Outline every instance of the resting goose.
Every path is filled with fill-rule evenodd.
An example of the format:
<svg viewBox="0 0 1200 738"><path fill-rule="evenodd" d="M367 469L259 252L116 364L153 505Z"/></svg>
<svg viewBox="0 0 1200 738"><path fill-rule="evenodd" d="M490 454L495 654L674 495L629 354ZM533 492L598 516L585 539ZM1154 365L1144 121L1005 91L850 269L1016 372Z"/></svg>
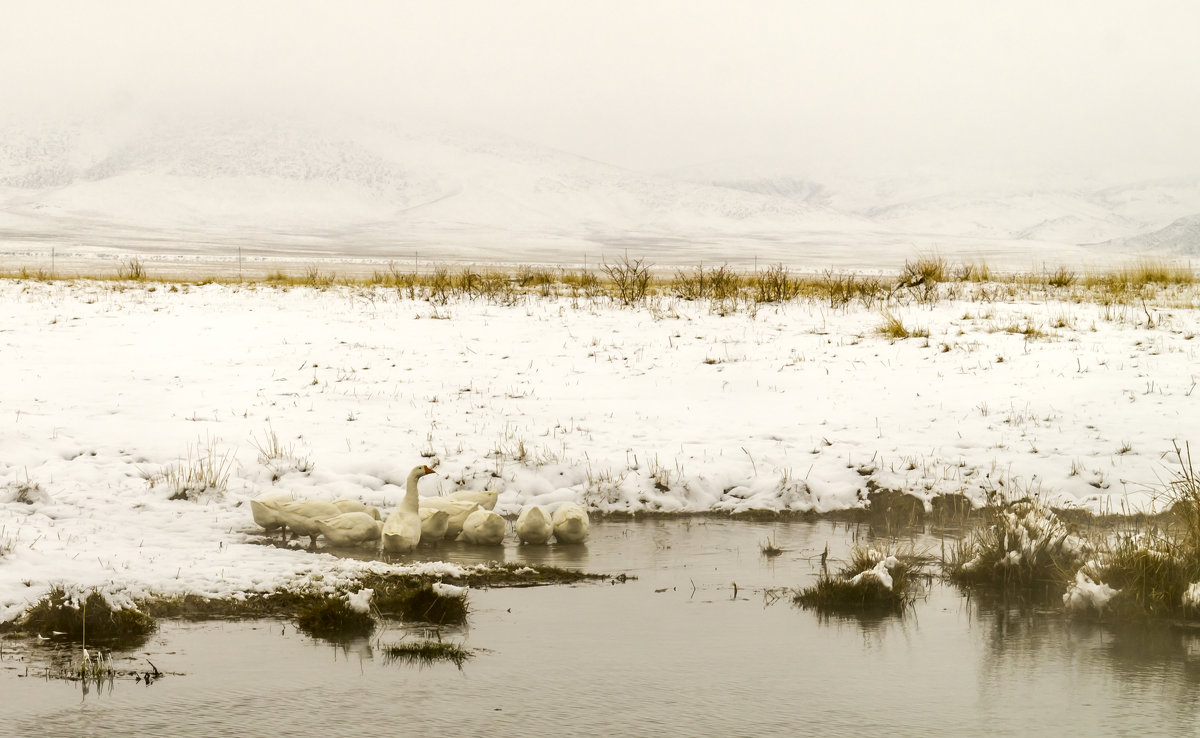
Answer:
<svg viewBox="0 0 1200 738"><path fill-rule="evenodd" d="M422 507L419 511L421 522L421 543L437 543L445 538L450 518L449 514L444 510Z"/></svg>
<svg viewBox="0 0 1200 738"><path fill-rule="evenodd" d="M498 514L492 511L482 509L478 509L468 515L463 524L461 539L473 544L490 545L496 545L502 543L506 532L506 521Z"/></svg>
<svg viewBox="0 0 1200 738"><path fill-rule="evenodd" d="M588 514L584 507L575 503L565 503L557 508L551 516L555 537L558 543L581 543L587 539L590 525Z"/></svg>
<svg viewBox="0 0 1200 738"><path fill-rule="evenodd" d="M336 515L330 518L317 520L316 524L328 543L335 546L353 546L380 539L382 524L368 513L364 512L349 512Z"/></svg>
<svg viewBox="0 0 1200 738"><path fill-rule="evenodd" d="M550 518L541 507L534 505L523 508L515 522L515 529L518 537L522 543L531 544L546 544L554 530Z"/></svg>
<svg viewBox="0 0 1200 738"><path fill-rule="evenodd" d="M418 481L421 477L435 472L431 467L422 465L413 468L407 478L405 496L395 511L390 514L383 526L381 536L383 550L393 553L407 553L415 549L421 539L422 527L419 511L419 502Z"/></svg>
<svg viewBox="0 0 1200 738"><path fill-rule="evenodd" d="M446 495L445 498L450 500L475 502L482 508L486 510L494 510L499 494L498 490L477 491L463 490Z"/></svg>
<svg viewBox="0 0 1200 738"><path fill-rule="evenodd" d="M444 510L449 516L445 537L452 540L457 538L462 530L463 524L468 515L480 508L478 503L466 500L453 500L448 497L435 496L420 498L419 503L421 508L427 508L433 510Z"/></svg>
<svg viewBox="0 0 1200 738"><path fill-rule="evenodd" d="M356 512L363 512L372 516L374 520L381 520L380 510L373 506L369 506L362 502L343 498L332 501L343 513Z"/></svg>

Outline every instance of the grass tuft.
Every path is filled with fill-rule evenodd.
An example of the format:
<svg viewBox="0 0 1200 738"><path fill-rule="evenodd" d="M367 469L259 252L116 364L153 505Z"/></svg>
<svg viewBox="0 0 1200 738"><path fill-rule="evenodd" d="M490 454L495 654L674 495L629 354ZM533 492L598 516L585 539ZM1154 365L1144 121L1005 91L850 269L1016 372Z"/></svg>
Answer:
<svg viewBox="0 0 1200 738"><path fill-rule="evenodd" d="M1010 587L1050 586L1063 589L1093 548L1083 539L1073 534L1054 512L1037 500L1023 500L992 510L990 524L972 531L954 548L946 573L951 580L959 584Z"/></svg>
<svg viewBox="0 0 1200 738"><path fill-rule="evenodd" d="M55 586L29 609L19 622L18 627L27 632L42 634L65 633L69 638L84 640L128 640L143 637L153 632L156 626L153 618L133 607L114 609L99 591L93 590L83 598L69 594L63 586Z"/></svg>
<svg viewBox="0 0 1200 738"><path fill-rule="evenodd" d="M769 558L781 555L785 551L781 547L777 546L773 535L772 538L767 539L760 543L760 550L764 556Z"/></svg>
<svg viewBox="0 0 1200 738"><path fill-rule="evenodd" d="M303 608L297 614L297 625L301 630L310 635L330 640L344 640L371 635L375 627L375 622L370 613L356 610L349 605L345 598L336 595L319 599Z"/></svg>
<svg viewBox="0 0 1200 738"><path fill-rule="evenodd" d="M835 575L824 573L819 577L816 584L805 588L795 594L793 600L795 604L824 613L902 613L912 606L917 596L922 558L911 551L882 551L857 545L852 551L850 561Z"/></svg>
<svg viewBox="0 0 1200 738"><path fill-rule="evenodd" d="M375 590L373 600L374 605L382 615L396 616L410 622L426 622L440 625L453 624L461 624L466 621L468 610L466 598L441 596L434 592L430 583L424 582L414 586L410 583L388 579L382 579L378 581L371 580L369 585Z"/></svg>
<svg viewBox="0 0 1200 738"><path fill-rule="evenodd" d="M422 641L417 643L395 644L385 646L383 650L385 663L389 664L398 662L407 664L430 665L440 661L449 661L461 670L464 663L472 657L472 652L457 645L438 641Z"/></svg>
<svg viewBox="0 0 1200 738"><path fill-rule="evenodd" d="M902 319L889 312L884 312L884 322L877 327L877 331L882 335L894 339L902 339L914 337L920 337L929 338L929 330L917 328L911 329L904 325Z"/></svg>
<svg viewBox="0 0 1200 738"><path fill-rule="evenodd" d="M1155 526L1141 532L1119 535L1114 542L1105 544L1096 557L1079 571L1094 582L1102 582L1117 590L1107 608L1119 618L1200 616L1200 480L1193 468L1189 444L1182 447L1175 443L1174 449L1178 468L1167 482L1166 492L1170 509L1163 528Z"/></svg>
<svg viewBox="0 0 1200 738"><path fill-rule="evenodd" d="M161 484L171 493L168 499L194 501L207 492L220 494L226 490L234 459L232 451L222 455L218 454L213 443L209 443L205 449L198 441L196 446L188 448L187 459L167 466L158 472L150 473L143 472L143 477L151 489Z"/></svg>

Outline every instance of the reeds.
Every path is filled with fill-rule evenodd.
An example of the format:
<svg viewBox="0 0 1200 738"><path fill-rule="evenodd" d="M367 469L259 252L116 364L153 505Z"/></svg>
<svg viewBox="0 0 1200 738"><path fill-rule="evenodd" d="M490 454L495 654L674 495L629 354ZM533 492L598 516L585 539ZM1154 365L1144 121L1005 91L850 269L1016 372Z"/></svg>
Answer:
<svg viewBox="0 0 1200 738"><path fill-rule="evenodd" d="M1094 548L1089 543L1075 534L1045 505L1035 499L1019 501L991 510L991 520L985 525L973 530L956 546L946 567L946 574L950 580L960 584L994 586L1005 588L1044 586L1063 588Z"/></svg>

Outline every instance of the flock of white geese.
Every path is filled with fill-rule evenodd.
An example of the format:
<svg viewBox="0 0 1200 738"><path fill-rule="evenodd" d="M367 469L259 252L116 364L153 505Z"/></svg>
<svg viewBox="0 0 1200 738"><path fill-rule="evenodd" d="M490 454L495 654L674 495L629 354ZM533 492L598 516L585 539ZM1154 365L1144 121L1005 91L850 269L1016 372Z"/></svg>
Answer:
<svg viewBox="0 0 1200 738"><path fill-rule="evenodd" d="M449 539L484 545L501 545L507 533L507 520L493 511L499 494L495 491L462 491L446 496L421 498L418 492L418 479L435 471L424 465L413 468L407 478L405 497L395 510L383 521L378 509L353 500L296 500L286 493L270 493L251 500L250 505L254 521L269 532L280 529L286 537L287 529L297 536L308 536L313 547L320 535L332 546L353 546L377 542L386 553L409 553L420 543ZM559 543L580 543L586 540L589 530L589 519L585 508L575 503L563 503L550 514L540 506L532 505L522 509L514 525L516 535L523 544L547 544L552 537Z"/></svg>

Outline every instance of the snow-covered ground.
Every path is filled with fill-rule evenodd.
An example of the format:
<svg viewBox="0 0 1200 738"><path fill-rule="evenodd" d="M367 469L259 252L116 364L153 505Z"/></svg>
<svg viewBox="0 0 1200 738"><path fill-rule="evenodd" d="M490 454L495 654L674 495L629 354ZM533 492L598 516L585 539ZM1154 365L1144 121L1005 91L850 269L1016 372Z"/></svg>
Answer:
<svg viewBox="0 0 1200 738"><path fill-rule="evenodd" d="M921 497L960 492L981 503L990 494L1040 493L1049 503L1117 513L1151 507L1174 442L1200 438L1196 388L1200 317L1194 298L1127 307L1055 301L953 300L892 308L907 328L928 330L930 337L893 340L880 334L881 311L795 303L721 315L705 304L658 298L645 307L625 308L602 301L530 297L508 307L470 300L441 305L403 299L394 290L341 287L325 289L0 280L0 620L12 618L55 583L101 587L119 597L194 592L216 596L276 589L320 572L327 584L375 564L261 545L246 500L270 490L311 497L359 499L388 510L399 502L407 469L436 459L438 474L421 479L423 496L464 488L501 488L497 511L513 516L524 504L580 501L597 511L829 511L863 506L869 483ZM227 466L227 489L173 502L161 475L208 459ZM263 459L273 436L285 454ZM1018 332L1030 326L1046 336L1030 338Z"/></svg>

